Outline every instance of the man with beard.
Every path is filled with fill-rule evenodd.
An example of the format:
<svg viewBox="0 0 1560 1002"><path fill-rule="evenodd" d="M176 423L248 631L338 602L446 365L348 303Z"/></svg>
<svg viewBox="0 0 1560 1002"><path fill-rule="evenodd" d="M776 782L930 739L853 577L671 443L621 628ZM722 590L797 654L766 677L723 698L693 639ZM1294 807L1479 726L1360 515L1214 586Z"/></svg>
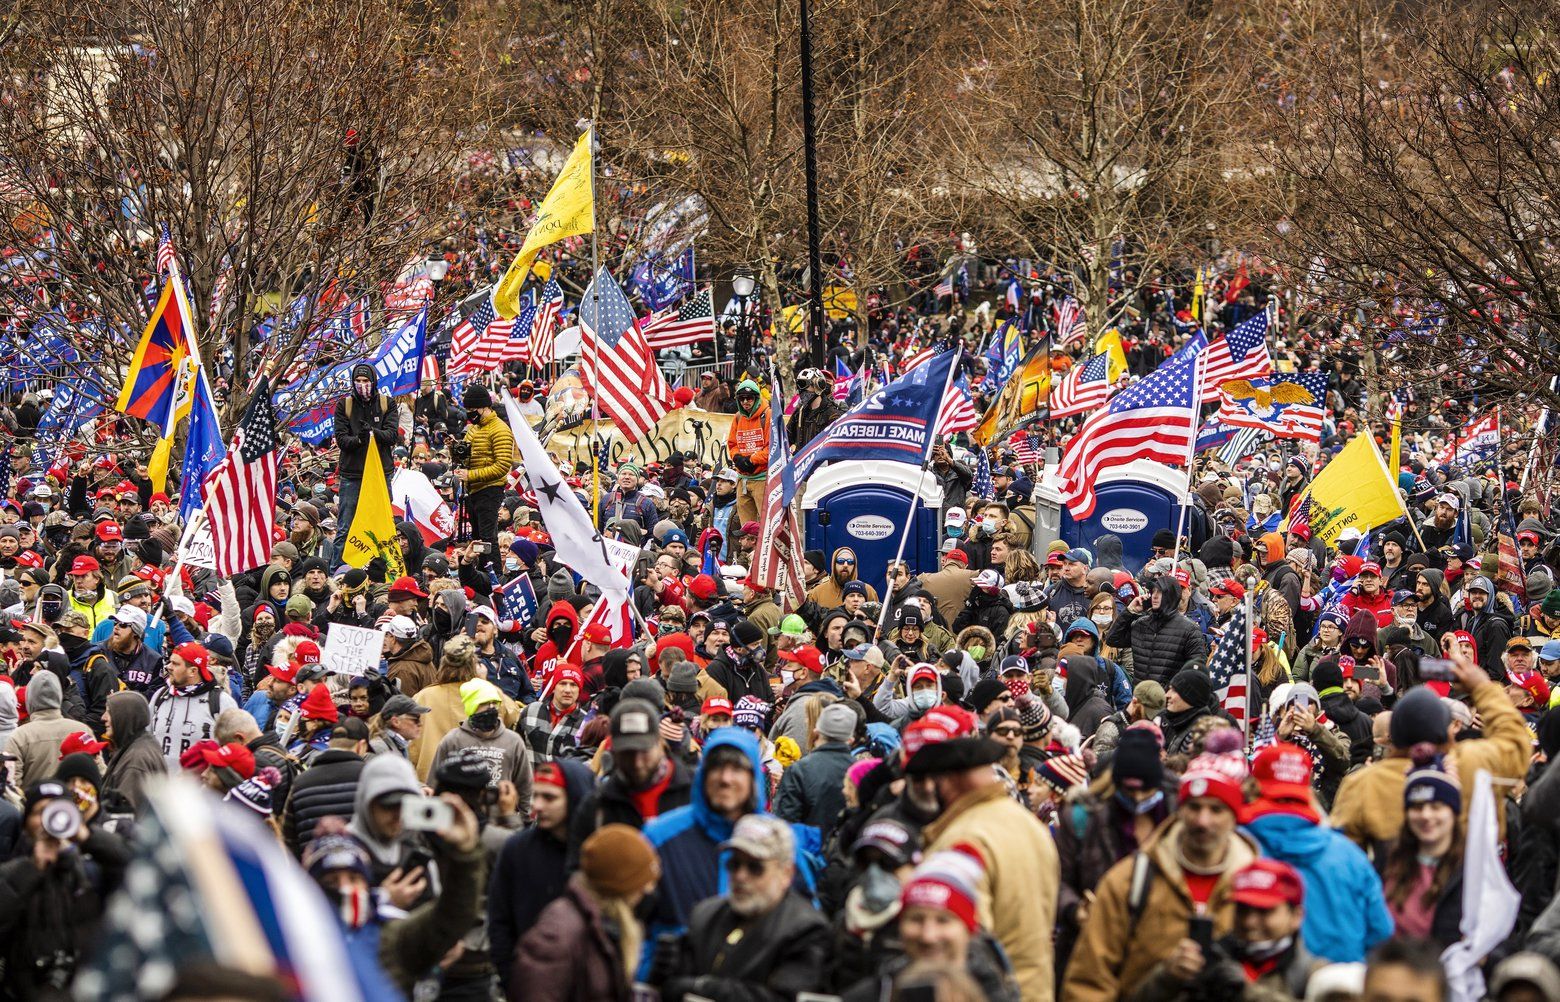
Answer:
<svg viewBox="0 0 1560 1002"><path fill-rule="evenodd" d="M1434 644L1439 645L1442 636L1454 627L1454 617L1449 603L1441 593L1442 573L1436 570L1421 570L1414 580L1414 596L1418 609L1416 621L1420 629Z"/></svg>
<svg viewBox="0 0 1560 1002"><path fill-rule="evenodd" d="M1455 493L1449 491L1437 497L1433 513L1420 525L1419 536L1427 553L1436 554L1444 547L1453 543L1456 533L1456 525L1462 504L1461 498Z"/></svg>
<svg viewBox="0 0 1560 1002"><path fill-rule="evenodd" d="M395 443L398 429L397 411L387 393L376 392L377 378L373 365L364 362L352 368L352 391L336 404L333 423L335 440L339 449L337 530L331 545L328 563L337 563L354 516L361 489L364 466L369 448L378 448L381 470L387 474L392 469L391 450Z"/></svg>
<svg viewBox="0 0 1560 1002"><path fill-rule="evenodd" d="M629 698L620 700L610 713L611 771L584 800L570 825L570 865L577 861L581 844L598 828L609 823L622 823L641 830L649 820L689 803L693 784L691 775L681 761L668 756L659 733L660 715L657 707L645 699Z"/></svg>
<svg viewBox="0 0 1560 1002"><path fill-rule="evenodd" d="M661 997L671 1002L694 997L708 998L791 997L823 988L830 950L828 920L805 898L791 890L796 874L796 843L790 826L764 814L751 814L738 820L719 849L726 853L727 894L703 899L692 911L687 932L676 944L662 944L650 979L661 987Z"/></svg>
<svg viewBox="0 0 1560 1002"><path fill-rule="evenodd" d="M160 671L160 659L140 641L146 622L145 613L133 606L126 606L115 612L115 628L109 640L119 637L123 648L134 647L116 654L90 643L84 617L72 612L63 615L56 625L59 646L69 660L73 685L82 697L87 722L100 737L105 723L104 715L109 697L123 688L121 665L143 678L149 675L155 679ZM40 631L45 628L29 622L25 629Z"/></svg>
<svg viewBox="0 0 1560 1002"><path fill-rule="evenodd" d="M143 640L148 620L146 613L135 606L126 605L118 609L112 619L113 629L101 645L101 653L105 655L118 682L123 682L124 687L140 693L148 699L162 687L162 660L144 644ZM63 637L75 631L66 630L62 616L62 648L65 644ZM78 615L72 621L80 621L84 629L85 623ZM107 693L103 698L106 705Z"/></svg>
<svg viewBox="0 0 1560 1002"><path fill-rule="evenodd" d="M845 586L858 579L858 561L855 551L849 547L838 547L831 557L831 570L829 576L821 580L807 594L807 598L817 604L820 609L831 610L843 604ZM877 594L871 586L863 583L866 592L865 601L877 601Z"/></svg>

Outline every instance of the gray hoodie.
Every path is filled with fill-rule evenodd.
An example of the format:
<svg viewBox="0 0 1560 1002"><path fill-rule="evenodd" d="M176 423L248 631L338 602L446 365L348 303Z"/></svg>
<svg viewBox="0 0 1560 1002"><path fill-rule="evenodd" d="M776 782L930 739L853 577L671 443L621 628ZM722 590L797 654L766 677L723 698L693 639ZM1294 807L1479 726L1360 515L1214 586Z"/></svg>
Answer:
<svg viewBox="0 0 1560 1002"><path fill-rule="evenodd" d="M354 813L347 830L363 844L373 858L376 877L381 877L401 863L407 853L414 847L411 838L403 837L387 841L375 830L371 822L370 805L376 799L396 793L420 797L422 787L409 760L395 755L382 754L369 757L360 774L354 802Z"/></svg>
<svg viewBox="0 0 1560 1002"><path fill-rule="evenodd" d="M7 752L18 759L20 768L19 784L24 790L32 784L52 776L59 762L60 743L71 734L92 733L84 724L64 717L61 712L63 691L58 677L48 670L39 670L26 687L28 720L14 731L6 745Z"/></svg>

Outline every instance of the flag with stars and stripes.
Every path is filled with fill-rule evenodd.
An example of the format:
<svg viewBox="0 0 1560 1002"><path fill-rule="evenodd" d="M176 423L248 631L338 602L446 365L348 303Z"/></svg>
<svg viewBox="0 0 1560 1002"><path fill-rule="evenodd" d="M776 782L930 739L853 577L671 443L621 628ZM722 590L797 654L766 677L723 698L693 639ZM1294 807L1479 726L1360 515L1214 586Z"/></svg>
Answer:
<svg viewBox="0 0 1560 1002"><path fill-rule="evenodd" d="M1295 498L1291 505L1286 522L1286 532L1299 535L1309 539L1310 531L1311 500L1308 494L1302 493Z"/></svg>
<svg viewBox="0 0 1560 1002"><path fill-rule="evenodd" d="M990 500L994 497L995 489L989 458L989 451L984 447L979 447L977 450L970 493L984 500Z"/></svg>
<svg viewBox="0 0 1560 1002"><path fill-rule="evenodd" d="M942 276L934 287L933 292L938 299L953 297L954 293L954 279L951 272Z"/></svg>
<svg viewBox="0 0 1560 1002"><path fill-rule="evenodd" d="M449 370L451 374L490 371L499 367L503 362L515 320L500 317L492 301L491 290L483 294L475 310L458 322L452 332Z"/></svg>
<svg viewBox="0 0 1560 1002"><path fill-rule="evenodd" d="M1239 324L1220 339L1205 343L1199 403L1207 403L1219 400L1224 383L1234 380L1249 380L1272 375L1273 369L1265 338L1269 322L1267 312L1262 312Z"/></svg>
<svg viewBox="0 0 1560 1002"><path fill-rule="evenodd" d="M564 301L561 289L555 277L550 277L543 288L530 337L530 364L534 366L548 365L555 361L555 342Z"/></svg>
<svg viewBox="0 0 1560 1002"><path fill-rule="evenodd" d="M1243 721L1248 714L1248 686L1246 648L1247 639L1246 610L1243 604L1235 609L1209 661L1209 676L1221 709L1238 722Z"/></svg>
<svg viewBox="0 0 1560 1002"><path fill-rule="evenodd" d="M635 442L649 432L672 407L672 394L636 322L633 309L617 282L603 265L582 296L578 314L582 331L582 377L595 395L601 410L613 419L626 440Z"/></svg>
<svg viewBox="0 0 1560 1002"><path fill-rule="evenodd" d="M1094 511L1096 499L1094 487L1098 475L1105 469L1142 458L1172 465L1184 465L1195 436L1198 412L1193 389L1197 360L1196 352L1177 353L1169 358L1151 374L1111 399L1106 406L1089 417L1067 446L1058 471L1062 496L1076 520L1086 518Z"/></svg>
<svg viewBox="0 0 1560 1002"><path fill-rule="evenodd" d="M832 388L832 399L838 403L844 403L849 397L852 374L842 359L836 358L834 364L834 382Z"/></svg>
<svg viewBox="0 0 1560 1002"><path fill-rule="evenodd" d="M517 361L528 364L531 360L531 348L532 334L538 309L534 294L528 292L522 300L519 314L513 321L508 339L503 352L503 361Z"/></svg>
<svg viewBox="0 0 1560 1002"><path fill-rule="evenodd" d="M961 371L955 378L954 382L940 406L936 429L937 437L942 438L973 430L979 424L979 419L968 391L968 381Z"/></svg>
<svg viewBox="0 0 1560 1002"><path fill-rule="evenodd" d="M940 347L935 341L914 350L907 349L901 364L901 375L906 374L933 358L939 353Z"/></svg>
<svg viewBox="0 0 1560 1002"><path fill-rule="evenodd" d="M1063 347L1080 338L1086 333L1085 317L1081 306L1073 296L1066 296L1055 309L1055 344L1059 347Z"/></svg>
<svg viewBox="0 0 1560 1002"><path fill-rule="evenodd" d="M1257 428L1243 427L1235 430L1226 443L1220 448L1219 455L1221 462L1231 466L1252 453L1259 444L1271 437L1265 432Z"/></svg>
<svg viewBox="0 0 1560 1002"><path fill-rule="evenodd" d="M216 571L221 577L238 574L267 564L273 542L278 466L278 442L269 376L262 377L236 431L228 455L208 474L203 483L204 506L212 534Z"/></svg>
<svg viewBox="0 0 1560 1002"><path fill-rule="evenodd" d="M156 254L156 270L159 276L169 274L176 262L176 250L168 226L164 223Z"/></svg>
<svg viewBox="0 0 1560 1002"><path fill-rule="evenodd" d="M643 327L643 334L649 349L658 350L689 345L699 341L714 340L715 334L712 289L706 288L688 299L674 312L669 310L650 319Z"/></svg>
<svg viewBox="0 0 1560 1002"><path fill-rule="evenodd" d="M1218 417L1222 423L1234 427L1264 430L1274 437L1319 442L1324 421L1327 374L1319 373L1292 373L1228 381L1221 387Z"/></svg>
<svg viewBox="0 0 1560 1002"><path fill-rule="evenodd" d="M784 587L790 598L789 608L799 608L806 598L805 574L802 566L803 538L792 502L796 488L792 456L785 433L783 408L774 405L771 409L770 450L759 536L750 580L773 593ZM772 400L781 400L778 384L772 386Z"/></svg>
<svg viewBox="0 0 1560 1002"><path fill-rule="evenodd" d="M1034 432L1027 430L1021 430L1013 433L1008 442L1008 446L1013 450L1016 462L1021 465L1034 465L1043 463L1044 457L1042 441Z"/></svg>
<svg viewBox="0 0 1560 1002"><path fill-rule="evenodd" d="M1109 386L1107 378L1109 366L1109 352L1094 356L1074 366L1052 391L1049 406L1049 419L1053 420L1082 414L1105 403L1109 396Z"/></svg>

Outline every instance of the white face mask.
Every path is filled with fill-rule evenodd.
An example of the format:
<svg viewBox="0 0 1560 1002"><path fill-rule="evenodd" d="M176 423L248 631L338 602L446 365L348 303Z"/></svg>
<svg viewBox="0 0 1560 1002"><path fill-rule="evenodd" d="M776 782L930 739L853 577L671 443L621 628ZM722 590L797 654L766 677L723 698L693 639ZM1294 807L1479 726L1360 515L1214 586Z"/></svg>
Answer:
<svg viewBox="0 0 1560 1002"><path fill-rule="evenodd" d="M981 518L981 526L984 531L989 534L996 533L998 526L998 521L994 518Z"/></svg>
<svg viewBox="0 0 1560 1002"><path fill-rule="evenodd" d="M1092 614L1091 618L1093 622L1099 625L1107 625L1113 622L1113 616L1110 612Z"/></svg>
<svg viewBox="0 0 1560 1002"><path fill-rule="evenodd" d="M938 695L935 689L922 689L911 694L910 701L914 708L923 711L931 708L936 703Z"/></svg>

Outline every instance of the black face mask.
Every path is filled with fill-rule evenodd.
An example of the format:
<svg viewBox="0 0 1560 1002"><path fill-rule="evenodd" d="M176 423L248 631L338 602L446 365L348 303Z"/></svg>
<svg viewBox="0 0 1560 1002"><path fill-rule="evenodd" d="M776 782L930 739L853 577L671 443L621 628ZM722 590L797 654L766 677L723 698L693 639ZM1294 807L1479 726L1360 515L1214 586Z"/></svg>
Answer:
<svg viewBox="0 0 1560 1002"><path fill-rule="evenodd" d="M435 628L438 632L445 633L451 632L453 625L453 616L448 609L436 607L432 612L432 621Z"/></svg>
<svg viewBox="0 0 1560 1002"><path fill-rule="evenodd" d="M572 625L566 620L557 620L549 629L548 634L549 638L556 648L562 649L572 637Z"/></svg>
<svg viewBox="0 0 1560 1002"><path fill-rule="evenodd" d="M500 716L498 707L488 707L478 711L470 716L469 721L475 729L482 732L489 732L496 731L500 725Z"/></svg>

